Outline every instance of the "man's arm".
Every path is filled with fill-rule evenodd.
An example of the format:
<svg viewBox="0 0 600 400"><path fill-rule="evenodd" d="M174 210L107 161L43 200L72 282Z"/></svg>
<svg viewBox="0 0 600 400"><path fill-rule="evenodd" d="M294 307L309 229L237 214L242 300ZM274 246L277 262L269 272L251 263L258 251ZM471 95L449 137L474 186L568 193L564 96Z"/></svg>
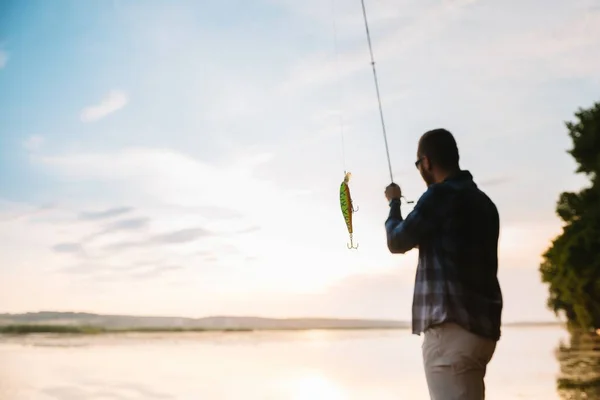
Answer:
<svg viewBox="0 0 600 400"><path fill-rule="evenodd" d="M426 235L428 235L434 228L436 224L436 210L434 202L434 192L431 187L424 193L415 206L405 219L402 218L399 199L393 199L390 203L390 210L389 215L385 223L388 247L391 253L398 254L403 254L416 247Z"/></svg>

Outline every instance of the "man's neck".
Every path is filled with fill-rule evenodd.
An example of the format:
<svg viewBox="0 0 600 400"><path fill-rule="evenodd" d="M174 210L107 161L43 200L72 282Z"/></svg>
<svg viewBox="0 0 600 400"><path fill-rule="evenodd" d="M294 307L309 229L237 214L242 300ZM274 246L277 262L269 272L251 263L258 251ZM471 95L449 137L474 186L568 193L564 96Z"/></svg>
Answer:
<svg viewBox="0 0 600 400"><path fill-rule="evenodd" d="M451 177L456 175L461 172L460 168L456 169L455 169L447 171L443 171L436 174L436 183L440 183Z"/></svg>

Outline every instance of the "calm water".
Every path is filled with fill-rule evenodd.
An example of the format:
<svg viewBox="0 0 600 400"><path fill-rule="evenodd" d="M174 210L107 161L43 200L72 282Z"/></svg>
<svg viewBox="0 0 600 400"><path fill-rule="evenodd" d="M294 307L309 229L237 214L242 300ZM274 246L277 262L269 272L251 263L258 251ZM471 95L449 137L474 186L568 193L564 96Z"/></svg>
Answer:
<svg viewBox="0 0 600 400"><path fill-rule="evenodd" d="M399 399L428 399L420 352L421 338L411 335L406 331L310 331L302 332L159 334L137 334L70 337L45 335L22 337L0 337L0 400L170 399L236 399L329 399L376 400ZM526 399L560 399L556 387L561 366L554 352L562 339L568 341L569 335L559 327L539 328L506 328L490 366L487 382L489 400Z"/></svg>

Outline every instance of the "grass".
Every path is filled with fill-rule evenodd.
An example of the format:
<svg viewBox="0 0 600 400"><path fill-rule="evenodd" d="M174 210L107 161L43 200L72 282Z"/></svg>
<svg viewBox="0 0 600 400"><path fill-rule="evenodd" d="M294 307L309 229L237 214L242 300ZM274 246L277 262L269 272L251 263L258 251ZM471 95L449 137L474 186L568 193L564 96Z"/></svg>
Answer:
<svg viewBox="0 0 600 400"><path fill-rule="evenodd" d="M0 333L5 334L22 334L45 333L79 334L96 334L106 332L104 328L89 326L54 325L36 325L31 324L27 325L12 325L0 326Z"/></svg>
<svg viewBox="0 0 600 400"><path fill-rule="evenodd" d="M561 344L557 350L556 355L561 367L561 375L557 381L557 388L567 394L563 398L584 398L595 399L600 397L600 337L594 333L582 331L571 331L570 343L567 345ZM576 392L579 397L573 397Z"/></svg>
<svg viewBox="0 0 600 400"><path fill-rule="evenodd" d="M558 389L569 389L573 390L574 389L581 390L596 389L600 389L600 378L596 378L588 380L577 380L577 381L570 379L559 378L557 381L557 385Z"/></svg>

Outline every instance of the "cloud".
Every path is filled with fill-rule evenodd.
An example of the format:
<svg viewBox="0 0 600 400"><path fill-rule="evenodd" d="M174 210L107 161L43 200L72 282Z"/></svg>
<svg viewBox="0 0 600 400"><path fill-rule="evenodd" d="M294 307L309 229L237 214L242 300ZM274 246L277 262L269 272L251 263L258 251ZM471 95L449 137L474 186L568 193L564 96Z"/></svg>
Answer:
<svg viewBox="0 0 600 400"><path fill-rule="evenodd" d="M392 133L395 125L410 129L413 117L401 120L390 111L397 106L391 103L400 100L397 108L416 109L436 109L437 119L448 121L451 117L446 116L442 104L447 101L445 94L432 98L431 93L463 93L459 101L474 112L488 112L494 108L507 110L520 108L519 112L532 112L529 97L539 92L537 85L546 84L555 79L588 79L600 83L597 72L600 68L600 53L595 50L600 44L600 12L586 9L586 0L557 4L553 12L540 12L544 7L537 0L519 3L508 1L500 8L489 2L464 1L424 2L417 6L415 2L399 5L395 2L383 1L368 7L369 14L384 14L389 11L389 20L369 17L374 49L387 123ZM370 114L377 103L372 98L373 85L368 63L369 59L364 29L360 30L359 9L344 10L344 15L352 15L340 30L339 36L343 46L337 64L333 56L333 45L317 47L317 51L304 57L292 67L286 80L277 87L282 92L314 92L341 81L357 92L343 96L361 103L368 101L357 114L363 116L366 109ZM327 10L319 11L316 2L297 4L281 0L292 8L310 8L324 23L332 20ZM498 15L511 20L511 27L497 23ZM512 10L516 6L521 7L519 15L513 15ZM389 143L392 149L396 147L392 136ZM356 119L356 114L346 111L346 115ZM497 113L499 119L507 119L505 114ZM426 112L414 112L417 119ZM411 93L406 99L400 99L403 94ZM319 34L328 37L326 32L320 29ZM428 115L421 124L433 117ZM357 38L355 32L359 32L363 37ZM488 126L496 121L488 120ZM525 103L521 106L518 99Z"/></svg>
<svg viewBox="0 0 600 400"><path fill-rule="evenodd" d="M136 218L133 218L116 221L107 225L101 230L86 237L84 241L90 241L102 236L109 234L120 232L138 230L148 227L150 222L150 218L146 217L140 217Z"/></svg>
<svg viewBox="0 0 600 400"><path fill-rule="evenodd" d="M253 178L254 171L268 158L249 154L228 160L226 167L206 163L187 154L168 149L138 148L127 148L121 150L103 153L72 154L38 157L32 159L68 180L72 179L106 184L133 202L141 202L154 205L163 204L182 207L204 207L226 209L246 215L257 209L266 210L281 197L281 193L272 182ZM245 197L240 202L240 193Z"/></svg>
<svg viewBox="0 0 600 400"><path fill-rule="evenodd" d="M289 281L294 290L299 290L360 269L361 257L351 257L347 252L344 226L337 212L331 212L332 204L337 210L337 202L320 204L311 196L297 197L296 192L303 186L291 181L288 189L280 187L270 180L258 176L268 158L254 155L252 151L213 164L174 150L150 148L130 148L106 153L79 153L43 156L36 155L32 159L50 173L60 177L67 187L72 181L104 187L101 192L76 199L81 205L91 201L108 204L116 198L130 204L152 218L152 224L141 238L136 231L122 232L116 237L104 237L92 246L86 246L86 254L102 257L103 269L114 263L133 263L142 259L152 260L169 256L169 264L187 265L191 263L201 266L200 274L190 278L202 281L228 281L223 290L237 290L243 281L242 291L266 286L276 287ZM381 255L373 255L381 246L369 246L369 241L384 243L380 227L376 222L377 234L365 233L364 259L379 266ZM87 234L73 233L65 241L78 241ZM211 259L196 254L206 250ZM319 265L330 265L325 273ZM218 271L211 268L216 262L219 266ZM226 245L232 245L235 251L227 250ZM340 184L336 175L335 188ZM320 263L313 262L316 254ZM215 218L218 216L237 218ZM290 260L291 253L296 255Z"/></svg>
<svg viewBox="0 0 600 400"><path fill-rule="evenodd" d="M83 253L83 249L80 243L61 243L54 246L53 245L53 250L58 253L80 254Z"/></svg>
<svg viewBox="0 0 600 400"><path fill-rule="evenodd" d="M71 288L89 285L117 286L132 279L148 279L161 276L167 278L162 284L189 282L202 286L206 282L227 282L237 268L249 268L247 257L256 260L258 266L263 257L252 244L263 241L257 234L264 234L261 217L274 211L273 205L283 210L294 206L287 203L285 193L253 175L256 168L261 168L269 157L241 153L220 165L209 164L187 155L166 149L126 149L103 153L54 155L50 153L32 155L32 161L60 179L68 190L72 178L84 185L104 188L91 194L81 190L73 197L57 188L52 195L69 201L40 221L22 220L18 226L0 228L0 239L7 233L20 244L31 243L50 252L48 257L38 253L45 260L40 268L47 271L45 276ZM20 265L14 260L29 259L15 249L15 257L8 253L3 256L15 267ZM172 266L195 265L194 271ZM55 219L59 218L65 222L57 226ZM134 206L114 206L128 202Z"/></svg>
<svg viewBox="0 0 600 400"><path fill-rule="evenodd" d="M0 69L4 68L7 65L9 57L7 52L1 49L0 50Z"/></svg>
<svg viewBox="0 0 600 400"><path fill-rule="evenodd" d="M37 206L33 206L11 202L0 198L0 221L9 221L14 220L25 219L40 215L43 215L50 211L54 209L54 205L49 204Z"/></svg>
<svg viewBox="0 0 600 400"><path fill-rule="evenodd" d="M257 157L237 158L215 165L173 150L136 148L103 153L71 154L35 158L48 172L58 174L68 185L72 178L78 182L89 182L107 188L99 195L94 193L94 200L107 202L114 198L126 201L152 218L152 225L142 237L125 234L117 238L107 238L98 244L97 250L107 257L119 258L122 254L128 257L183 254L208 250L217 256L221 265L248 267L244 257L255 257L254 274L249 284L276 286L284 281L297 288L315 285L360 269L363 263L371 268L385 267L399 263L385 252L385 235L377 218L381 218L385 211L376 211L377 217L368 210L380 203L380 188L374 188L369 178L355 180L353 189L360 197L361 212L357 213L355 222L356 238L361 245L360 255L352 256L346 253L347 232L340 217L334 187L339 186L339 175L331 173L331 179L319 203L313 195L301 198L294 195L298 188L295 180L288 192L268 180L257 178ZM532 264L516 262L529 248L526 240L511 257L511 264L517 265ZM215 248L219 242L229 242L239 248L237 254ZM214 207L229 210L221 216L234 216L239 218L215 219ZM310 259L318 255L320 265L329 264L326 274ZM511 242L503 248L508 252L519 243ZM294 270L293 279L282 275ZM290 265L285 271L276 267L283 264ZM400 263L410 263L409 258L403 258ZM370 203L369 192L373 193L374 201ZM299 254L290 260L289 253ZM236 235L247 230L247 236ZM323 169L315 173L323 175Z"/></svg>
<svg viewBox="0 0 600 400"><path fill-rule="evenodd" d="M41 148L45 141L45 140L42 136L38 135L32 135L34 136L30 136L27 140L23 142L23 146L28 150L31 151L35 151Z"/></svg>
<svg viewBox="0 0 600 400"><path fill-rule="evenodd" d="M140 217L138 218L134 218L117 221L107 226L103 232L106 233L118 231L129 230L135 230L143 228L148 226L151 218L145 217Z"/></svg>
<svg viewBox="0 0 600 400"><path fill-rule="evenodd" d="M119 110L126 106L129 100L127 94L120 90L112 90L99 104L87 107L82 110L80 117L83 122L92 122L103 118L110 114Z"/></svg>
<svg viewBox="0 0 600 400"><path fill-rule="evenodd" d="M134 273L129 276L135 279L147 279L157 277L165 274L170 272L179 271L185 269L181 266L158 266L153 268L146 271Z"/></svg>
<svg viewBox="0 0 600 400"><path fill-rule="evenodd" d="M600 57L595 49L600 45L600 12L592 10L574 13L570 6L562 10L548 14L546 23L542 23L544 18L530 16L531 9L518 18L528 18L527 29L509 31L490 25L488 37L484 40L468 39L473 36L466 28L459 36L466 40L457 41L443 49L435 47L439 66L459 71L462 67L466 78L479 83L483 80L493 82L524 81L529 84L563 78L583 78L596 77L600 64ZM497 18L491 16L495 11L490 8L484 11L486 19ZM516 21L517 26L522 25Z"/></svg>
<svg viewBox="0 0 600 400"><path fill-rule="evenodd" d="M87 212L81 212L79 215L79 219L84 220L96 220L109 218L125 214L133 211L133 207L117 207L115 208L111 208L103 211Z"/></svg>
<svg viewBox="0 0 600 400"><path fill-rule="evenodd" d="M201 228L189 228L187 229L183 229L173 232L163 234L155 236L148 241L148 244L176 244L185 243L196 240L201 237L209 236L213 233Z"/></svg>
<svg viewBox="0 0 600 400"><path fill-rule="evenodd" d="M430 6L405 6L403 10L396 2L387 2L368 9L369 28L371 32L374 55L378 70L380 69L379 64L383 61L391 65L393 60L401 60L406 51L426 42L444 30L457 14L477 1L468 0L464 1L446 1ZM353 45L333 58L330 50L305 58L293 68L287 81L280 85L279 90L283 93L290 91L307 90L346 79L358 72L370 74L370 63L362 13L357 9L351 10L347 9L344 26L340 35L341 40L349 40L359 33L361 36L360 40L352 40ZM322 10L318 18L331 21L331 16ZM405 20L400 13L401 9L412 16ZM287 5L291 7L306 8L306 5ZM324 10L319 2L318 7ZM386 105L390 102L386 97ZM318 6L315 2L311 6ZM392 29L385 25L390 24Z"/></svg>
<svg viewBox="0 0 600 400"><path fill-rule="evenodd" d="M208 237L213 235L213 233L201 228L186 228L188 229L183 229L172 232L160 234L153 236L148 239L140 241L127 241L115 243L106 246L106 249L112 251L123 250L132 248L147 247L166 245L183 244L195 241L203 237Z"/></svg>

